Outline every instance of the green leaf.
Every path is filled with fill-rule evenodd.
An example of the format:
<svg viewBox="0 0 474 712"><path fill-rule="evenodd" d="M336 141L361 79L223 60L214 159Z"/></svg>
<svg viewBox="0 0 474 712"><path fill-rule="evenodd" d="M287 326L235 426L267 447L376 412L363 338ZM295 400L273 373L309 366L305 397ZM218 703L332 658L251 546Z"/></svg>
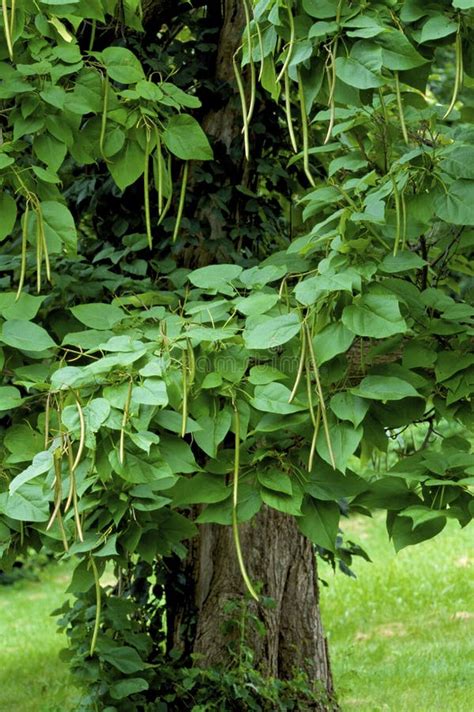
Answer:
<svg viewBox="0 0 474 712"><path fill-rule="evenodd" d="M164 143L171 153L183 160L213 160L213 152L206 135L197 121L192 116L185 114L180 114L170 118L162 137Z"/></svg>
<svg viewBox="0 0 474 712"><path fill-rule="evenodd" d="M318 19L336 18L337 10L337 4L335 4L333 0L303 0L303 10L309 15Z"/></svg>
<svg viewBox="0 0 474 712"><path fill-rule="evenodd" d="M380 47L374 43L366 40L362 40L354 44L349 57L338 57L335 62L336 70L336 75L344 82L349 85L363 90L382 86L385 82L380 75L380 71L382 64L382 51Z"/></svg>
<svg viewBox="0 0 474 712"><path fill-rule="evenodd" d="M70 310L76 319L91 329L102 331L111 329L125 317L124 311L116 305L99 303L91 303L72 307Z"/></svg>
<svg viewBox="0 0 474 712"><path fill-rule="evenodd" d="M173 506L179 507L184 505L214 503L223 501L229 497L231 493L231 489L226 483L225 477L218 475L213 475L205 473L199 473L190 478L181 477L174 487L167 491L173 502Z"/></svg>
<svg viewBox="0 0 474 712"><path fill-rule="evenodd" d="M114 683L109 688L110 696L114 699L120 700L142 691L149 689L149 683L143 678L127 678Z"/></svg>
<svg viewBox="0 0 474 712"><path fill-rule="evenodd" d="M231 426L232 417L229 410L222 410L213 417L207 416L202 416L197 419L199 426L201 426L201 430L197 430L194 434L194 439L199 447L208 455L213 458L216 458L218 445L223 441Z"/></svg>
<svg viewBox="0 0 474 712"><path fill-rule="evenodd" d="M286 514L298 517L301 515L302 494L296 493L291 496L275 492L274 490L262 487L260 493L262 501L269 506Z"/></svg>
<svg viewBox="0 0 474 712"><path fill-rule="evenodd" d="M287 387L280 383L276 382L272 382L265 385L255 387L254 396L250 401L252 406L256 409L267 413L286 414L298 412L305 409L305 406L299 404L295 401L289 404L290 391Z"/></svg>
<svg viewBox="0 0 474 712"><path fill-rule="evenodd" d="M453 7L460 9L469 9L474 8L474 0L452 0L452 3Z"/></svg>
<svg viewBox="0 0 474 712"><path fill-rule="evenodd" d="M148 667L146 663L141 658L135 649L129 646L121 646L101 653L101 657L107 662L125 674L132 674Z"/></svg>
<svg viewBox="0 0 474 712"><path fill-rule="evenodd" d="M49 503L42 487L35 484L26 483L20 490L10 494L4 493L0 495L0 509L6 516L16 520L31 522L43 522L48 520L50 515L49 508Z"/></svg>
<svg viewBox="0 0 474 712"><path fill-rule="evenodd" d="M20 406L23 402L20 391L16 388L12 386L0 386L0 411L9 410Z"/></svg>
<svg viewBox="0 0 474 712"><path fill-rule="evenodd" d="M17 213L17 208L16 201L8 193L2 192L0 195L0 241L11 235L16 221ZM0 158L3 156L0 153Z"/></svg>
<svg viewBox="0 0 474 712"><path fill-rule="evenodd" d="M278 294L255 293L247 297L236 300L235 305L239 312L247 316L260 315L270 310L279 300Z"/></svg>
<svg viewBox="0 0 474 712"><path fill-rule="evenodd" d="M407 546L414 545L433 537L442 531L446 524L446 517L438 517L419 525L413 528L412 523L409 518L397 516L394 520L390 527L387 522L387 527L389 531L389 535L393 542L396 551L399 551Z"/></svg>
<svg viewBox="0 0 474 712"><path fill-rule="evenodd" d="M458 28L458 23L453 20L450 20L445 14L437 14L427 19L422 28L421 33L420 43L423 43L440 39L456 32Z"/></svg>
<svg viewBox="0 0 474 712"><path fill-rule="evenodd" d="M49 471L53 466L53 454L49 451L43 451L34 456L32 464L28 467L11 481L9 487L9 493L13 494L23 485L33 479Z"/></svg>
<svg viewBox="0 0 474 712"><path fill-rule="evenodd" d="M5 322L0 337L0 341L13 348L34 352L40 352L57 346L48 334L45 329L31 322L17 319L13 319Z"/></svg>
<svg viewBox="0 0 474 712"><path fill-rule="evenodd" d="M351 389L351 393L362 398L382 401L395 400L399 400L409 397L421 397L414 387L409 383L397 377L387 376L366 376L357 387Z"/></svg>
<svg viewBox="0 0 474 712"><path fill-rule="evenodd" d="M269 318L260 317L257 321L253 320L248 320L247 325L243 333L245 344L248 349L269 349L283 344L287 342L299 333L301 326L297 313L290 313L281 316Z"/></svg>
<svg viewBox="0 0 474 712"><path fill-rule="evenodd" d="M293 495L293 489L291 479L288 474L281 470L275 467L271 469L261 470L257 470L257 476L259 483L268 489L288 495Z"/></svg>
<svg viewBox="0 0 474 712"><path fill-rule="evenodd" d="M340 353L345 353L350 347L354 339L354 334L341 323L340 321L328 325L313 337L313 345L317 362L320 365L330 360Z"/></svg>
<svg viewBox="0 0 474 712"><path fill-rule="evenodd" d="M383 50L382 53L383 66L391 70L408 70L426 64L428 60L421 55L417 51L404 34L400 31L391 29L379 35L376 39L377 43L381 45Z"/></svg>
<svg viewBox="0 0 474 712"><path fill-rule="evenodd" d="M101 57L109 75L113 80L123 84L128 84L135 83L146 78L140 62L134 54L128 49L121 47L108 47L101 53Z"/></svg>
<svg viewBox="0 0 474 712"><path fill-rule="evenodd" d="M144 171L144 165L145 153L137 141L127 138L122 148L107 165L113 179L120 190L123 190L137 181Z"/></svg>
<svg viewBox="0 0 474 712"><path fill-rule="evenodd" d="M253 366L250 370L248 379L251 384L256 385L263 385L280 380L284 380L288 378L284 373L273 367L268 365L259 365L257 366Z"/></svg>
<svg viewBox="0 0 474 712"><path fill-rule="evenodd" d="M467 144L459 144L451 148L442 161L440 165L441 169L455 178L474 179L474 146Z"/></svg>
<svg viewBox="0 0 474 712"><path fill-rule="evenodd" d="M56 201L47 201L41 203L41 209L44 225L44 229L47 242L57 251L63 250L70 254L75 254L77 250L77 236L75 224L72 214L66 206Z"/></svg>
<svg viewBox="0 0 474 712"><path fill-rule="evenodd" d="M438 217L448 223L456 225L474 225L474 181L459 179L448 186L448 192L441 191L435 199L435 212Z"/></svg>
<svg viewBox="0 0 474 712"><path fill-rule="evenodd" d="M330 408L337 417L342 420L348 420L357 428L363 420L369 408L369 403L365 400L352 394L352 393L345 391L334 395L330 402Z"/></svg>
<svg viewBox="0 0 474 712"><path fill-rule="evenodd" d="M385 338L398 333L404 333L407 329L407 325L401 315L397 298L392 294L385 294L369 293L355 299L353 304L344 308L342 315L342 321L345 326L356 335L377 338Z"/></svg>
<svg viewBox="0 0 474 712"><path fill-rule="evenodd" d="M332 450L334 455L336 468L343 473L345 472L350 458L356 450L362 438L363 432L363 427L355 428L345 422L335 422L331 417L329 427L329 432ZM332 462L325 433L322 427L318 434L316 449L321 458L327 463L332 464Z"/></svg>
<svg viewBox="0 0 474 712"><path fill-rule="evenodd" d="M0 296L0 313L4 319L30 320L34 318L45 298L44 296L34 296L23 291L17 300L16 292L3 292Z"/></svg>
<svg viewBox="0 0 474 712"><path fill-rule="evenodd" d="M397 255L389 254L385 256L380 266L380 270L387 273L397 273L419 269L426 265L426 261L413 252L407 251L401 251L396 254Z"/></svg>
<svg viewBox="0 0 474 712"><path fill-rule="evenodd" d="M221 292L225 294L234 295L234 289L231 284L242 273L242 267L230 264L218 264L197 269L189 273L188 278L191 283L195 286L202 289L208 289L217 292Z"/></svg>
<svg viewBox="0 0 474 712"><path fill-rule="evenodd" d="M335 502L317 501L309 497L305 497L302 507L303 515L296 520L302 533L314 544L322 547L330 551L335 551L338 529L340 513L339 507Z"/></svg>
<svg viewBox="0 0 474 712"><path fill-rule="evenodd" d="M132 392L132 399L133 403L156 406L166 406L168 403L168 396L165 382L163 380L156 378L148 378L143 381L142 385L133 387Z"/></svg>
<svg viewBox="0 0 474 712"><path fill-rule="evenodd" d="M345 291L352 292L354 285L354 280L360 284L360 276L345 271L330 275L318 275L302 281L298 283L294 290L297 300L304 305L312 305L322 297L328 293L339 291Z"/></svg>

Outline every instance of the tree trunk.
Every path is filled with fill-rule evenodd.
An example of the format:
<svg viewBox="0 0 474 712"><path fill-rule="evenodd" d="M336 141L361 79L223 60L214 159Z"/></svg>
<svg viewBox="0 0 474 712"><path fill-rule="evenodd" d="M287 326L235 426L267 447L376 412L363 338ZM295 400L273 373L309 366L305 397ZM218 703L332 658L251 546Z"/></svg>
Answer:
<svg viewBox="0 0 474 712"><path fill-rule="evenodd" d="M290 680L299 671L304 671L311 681L317 681L330 702L312 705L311 709L327 710L336 708L333 702L333 686L326 641L321 623L315 553L311 544L300 534L294 519L265 506L251 522L240 526L241 545L248 571L253 582L261 582L263 596L273 599L274 607L268 607L251 601L249 611L264 623L266 633L261 636L251 624L246 631L246 644L254 651L254 663L265 675ZM215 525L200 526L200 535L191 545L190 554L184 568L176 561L172 562L167 596L168 622L168 648L179 648L186 654L199 653L201 665L216 667L230 663L229 645L233 636L222 628L226 620L225 603L245 599L245 590L237 560L231 527ZM235 85L229 100L218 106L210 106L201 123L214 142L216 162L222 166L226 181L235 186L245 184L251 171L240 152L234 150L236 141L241 141L242 118ZM220 24L219 42L213 62L213 72L217 85L234 84L232 58L240 43L245 18L242 0L223 0L216 15ZM221 226L214 220L212 203L209 199L199 215L200 222L207 222L210 228L204 243L217 245L212 249L210 259L216 258ZM226 220L227 226L238 222L238 206L230 205ZM187 582L180 594L175 584L180 568ZM208 3L208 12L212 12L213 3ZM192 178L189 187L193 191Z"/></svg>
<svg viewBox="0 0 474 712"><path fill-rule="evenodd" d="M241 543L246 565L252 581L262 583L262 596L274 600L271 607L251 602L251 609L265 625L265 633L262 637L251 625L246 632L246 642L254 652L254 662L266 675L283 679L291 679L297 671L303 670L310 680L318 680L329 698L333 697L333 686L326 641L321 623L315 553L310 542L300 534L294 519L265 506L251 522L240 526ZM192 563L197 621L193 652L201 654L202 665L217 666L228 658L228 646L233 634L222 631L225 603L244 598L245 590L238 564L231 528L217 525L206 525L201 527L199 539L194 549Z"/></svg>

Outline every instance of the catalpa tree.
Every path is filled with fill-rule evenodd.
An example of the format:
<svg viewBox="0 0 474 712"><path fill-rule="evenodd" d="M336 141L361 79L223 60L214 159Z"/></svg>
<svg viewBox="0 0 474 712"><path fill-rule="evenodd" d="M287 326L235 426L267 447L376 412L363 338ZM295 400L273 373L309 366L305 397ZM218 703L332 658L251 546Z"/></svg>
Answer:
<svg viewBox="0 0 474 712"><path fill-rule="evenodd" d="M74 562L69 600L60 611L70 644L66 654L85 691L80 710L329 710L337 707L319 609L315 552L347 571L352 556L365 553L343 536L342 515L386 509L388 533L397 549L436 535L452 517L465 526L472 517L473 270L474 214L473 84L474 80L473 0L259 0L192 0L188 2L161 0L3 0L1 39L0 235L2 242L0 437L3 461L0 482L0 549L4 568L33 547Z"/></svg>

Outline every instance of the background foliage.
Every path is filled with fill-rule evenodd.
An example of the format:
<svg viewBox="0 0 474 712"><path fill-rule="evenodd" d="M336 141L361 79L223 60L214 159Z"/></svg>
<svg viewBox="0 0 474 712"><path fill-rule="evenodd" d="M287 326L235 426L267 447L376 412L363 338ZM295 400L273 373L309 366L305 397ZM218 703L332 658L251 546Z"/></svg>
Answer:
<svg viewBox="0 0 474 712"><path fill-rule="evenodd" d="M0 300L3 383L0 389L3 457L0 502L0 543L5 567L30 545L77 561L70 589L78 600L62 610L71 640L71 663L90 689L83 709L98 702L119 709L142 709L159 694L163 700L182 669L168 656L163 591L186 583L170 579L168 558L185 556L185 543L205 521L232 526L239 551L238 524L252 518L264 504L296 517L300 530L329 556L348 566L355 550L338 538L340 513L387 509L387 528L397 549L436 535L452 517L465 526L473 516L472 487L473 294L474 182L472 154L473 19L470 0L447 2L274 2L245 3L248 20L234 63L237 88L211 82L209 68L218 44L211 11L179 3L179 19L143 35L139 3L83 0L66 4L22 1L3 5L0 174L2 294ZM201 125L209 108L229 102L242 109L243 133L227 148L210 142ZM232 181L226 161L239 160L243 150L252 168L250 177ZM106 590L99 583L108 561L113 563L116 585ZM254 597L259 583L248 581L242 552L242 572ZM195 672L186 671L183 686L193 689ZM280 690L266 692L288 704Z"/></svg>

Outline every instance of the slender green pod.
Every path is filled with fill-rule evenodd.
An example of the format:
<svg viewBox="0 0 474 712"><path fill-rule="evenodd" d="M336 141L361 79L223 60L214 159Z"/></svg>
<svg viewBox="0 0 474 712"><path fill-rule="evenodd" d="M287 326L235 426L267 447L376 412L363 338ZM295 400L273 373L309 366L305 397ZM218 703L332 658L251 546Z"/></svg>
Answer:
<svg viewBox="0 0 474 712"><path fill-rule="evenodd" d="M309 163L309 141L307 117L303 83L301 77L299 70L298 73L298 94L300 106L301 122L303 145L303 165L304 171L312 187L316 187L316 184L311 174Z"/></svg>
<svg viewBox="0 0 474 712"><path fill-rule="evenodd" d="M107 123L108 99L108 94L109 86L108 77L104 75L103 80L103 106L101 118L101 127L99 141L99 145L100 153L103 159L107 162L109 162L105 154L105 139Z"/></svg>
<svg viewBox="0 0 474 712"><path fill-rule="evenodd" d="M13 52L12 35L12 31L13 19L10 19L9 12L6 0L2 0L2 12L4 20L4 32L9 56L11 61L13 61Z"/></svg>
<svg viewBox="0 0 474 712"><path fill-rule="evenodd" d="M246 31L248 48L250 72L250 99L246 118L248 123L250 123L254 111L256 98L256 77L255 66L253 58L253 44L250 23L251 25L250 12L247 0L243 0L244 11L246 20Z"/></svg>
<svg viewBox="0 0 474 712"><path fill-rule="evenodd" d="M185 160L184 165L182 179L180 193L178 208L172 239L172 242L175 243L178 236L182 218L184 208L186 192L188 175L189 166L189 162Z"/></svg>
<svg viewBox="0 0 474 712"><path fill-rule="evenodd" d="M305 331L306 330L302 329L301 334L301 338L300 357L296 376L294 384L288 400L290 404L294 399L301 380L305 364L306 356L306 340Z"/></svg>
<svg viewBox="0 0 474 712"><path fill-rule="evenodd" d="M182 386L183 390L182 411L181 433L181 437L185 436L187 428L188 406L188 386L187 371L188 367L187 360L187 350L184 350L182 356Z"/></svg>
<svg viewBox="0 0 474 712"><path fill-rule="evenodd" d="M407 129L405 121L401 92L399 79L399 75L398 71L395 71L395 83L397 103L401 128L403 137L406 144L408 145L409 141Z"/></svg>
<svg viewBox="0 0 474 712"><path fill-rule="evenodd" d="M100 578L96 564L92 555L90 557L90 562L94 577L96 598L96 605L95 620L93 632L89 651L89 655L92 656L95 651L100 626L101 608L101 597Z"/></svg>
<svg viewBox="0 0 474 712"><path fill-rule="evenodd" d="M289 136L293 150L296 154L298 150L291 111L290 90L290 84L289 79L288 72L285 72L284 77L284 84L285 106L285 112Z"/></svg>
<svg viewBox="0 0 474 712"><path fill-rule="evenodd" d="M317 392L319 400L319 404L321 411L321 416L327 445L331 462L333 469L336 469L335 458L330 435L323 393L317 364L309 328L307 324L305 324L306 332L306 340L308 345L310 360L315 378Z"/></svg>
<svg viewBox="0 0 474 712"><path fill-rule="evenodd" d="M281 81L281 79L287 71L292 56L295 39L295 25L291 7L291 0L287 0L286 6L290 30L290 36L288 44L288 49L286 57L283 66L278 75L276 79L277 82Z"/></svg>
<svg viewBox="0 0 474 712"><path fill-rule="evenodd" d="M236 54L234 54L232 59L234 72L237 86L241 103L242 118L243 124L242 132L244 137L244 153L247 160L250 158L249 135L249 123L247 118L248 114L247 103L241 74L236 59Z"/></svg>
<svg viewBox="0 0 474 712"><path fill-rule="evenodd" d="M251 596L257 601L259 601L259 597L253 586L246 569L241 547L238 523L237 506L238 508L238 489L240 470L240 416L236 406L234 403L234 431L235 435L234 446L233 494L233 502L232 517L233 537L240 571L245 584Z"/></svg>
<svg viewBox="0 0 474 712"><path fill-rule="evenodd" d="M121 425L120 435L119 442L119 463L123 466L125 459L125 430L128 420L132 393L133 381L130 379L126 398L124 408Z"/></svg>
<svg viewBox="0 0 474 712"><path fill-rule="evenodd" d="M171 171L172 167L171 162L171 157L172 156L168 155L168 166L167 164L169 178L170 182L170 193L160 215L157 223L157 227L159 227L168 212L171 205L173 196L172 185L172 176Z"/></svg>
<svg viewBox="0 0 474 712"><path fill-rule="evenodd" d="M150 132L147 126L146 128L146 140L144 162L143 182L144 196L145 223L147 239L149 248L152 249L151 215L150 212L149 183L149 169L150 147Z"/></svg>
<svg viewBox="0 0 474 712"><path fill-rule="evenodd" d="M25 211L23 216L22 233L21 252L20 275L15 301L18 301L21 295L24 284L26 274L27 252L28 223L29 219L29 201L26 202Z"/></svg>
<svg viewBox="0 0 474 712"><path fill-rule="evenodd" d="M461 26L459 24L455 42L455 58L456 64L455 79L451 101L443 117L444 120L450 115L456 103L460 89L462 85L463 75L462 39L461 34Z"/></svg>

